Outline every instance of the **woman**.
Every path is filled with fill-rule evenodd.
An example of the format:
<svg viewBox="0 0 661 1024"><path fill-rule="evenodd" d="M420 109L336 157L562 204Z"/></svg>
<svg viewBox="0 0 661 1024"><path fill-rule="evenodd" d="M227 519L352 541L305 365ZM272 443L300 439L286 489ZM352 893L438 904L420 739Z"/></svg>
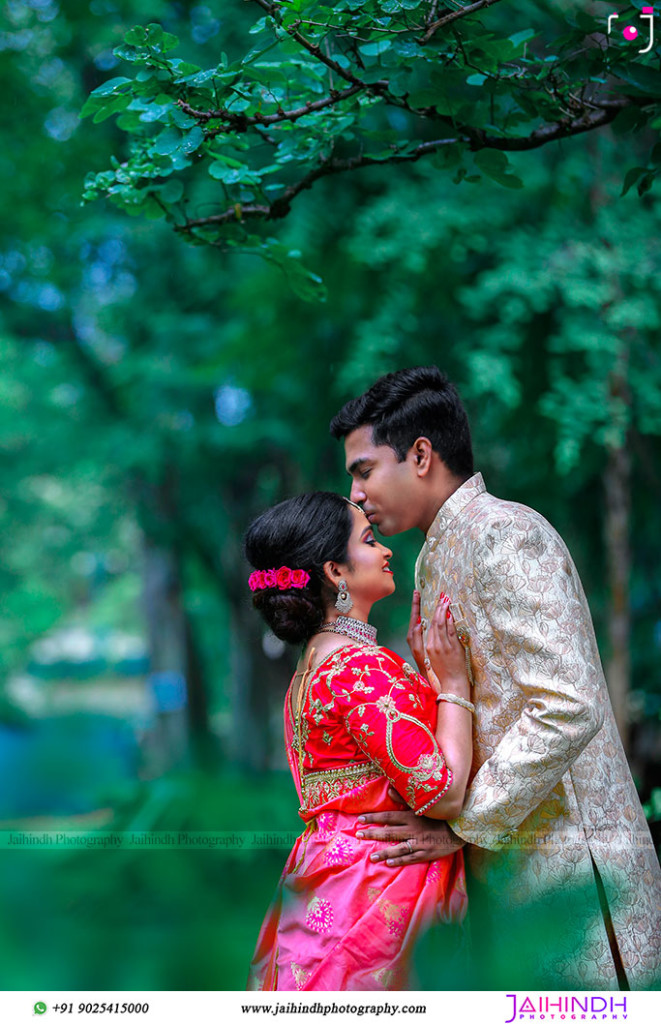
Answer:
<svg viewBox="0 0 661 1024"><path fill-rule="evenodd" d="M306 827L287 860L274 902L262 927L250 972L249 989L318 991L401 989L409 987L407 965L416 935L434 920L458 921L466 911L462 854L397 868L373 862L369 855L384 844L355 838L361 812L397 808L387 791L391 783L416 812L435 818L455 817L463 802L471 758L471 710L463 649L457 638L447 600L443 594L429 628L425 654L417 609L412 618L412 650L422 674L418 674L396 654L376 645L376 630L367 622L372 605L396 589L389 563L392 552L375 540L370 522L358 506L337 495L323 492L299 496L270 509L254 522L246 535L246 555L255 570L249 580L254 603L278 638L305 646L285 701L285 734L288 756Z"/></svg>

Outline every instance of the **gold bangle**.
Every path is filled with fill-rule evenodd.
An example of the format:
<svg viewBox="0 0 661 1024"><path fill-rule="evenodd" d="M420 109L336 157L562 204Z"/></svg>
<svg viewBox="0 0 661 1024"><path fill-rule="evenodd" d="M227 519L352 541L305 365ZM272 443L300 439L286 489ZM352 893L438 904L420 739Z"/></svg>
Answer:
<svg viewBox="0 0 661 1024"><path fill-rule="evenodd" d="M471 702L457 695L449 693L439 693L436 698L436 704L442 701L459 705L467 710L473 715L475 712L475 705Z"/></svg>

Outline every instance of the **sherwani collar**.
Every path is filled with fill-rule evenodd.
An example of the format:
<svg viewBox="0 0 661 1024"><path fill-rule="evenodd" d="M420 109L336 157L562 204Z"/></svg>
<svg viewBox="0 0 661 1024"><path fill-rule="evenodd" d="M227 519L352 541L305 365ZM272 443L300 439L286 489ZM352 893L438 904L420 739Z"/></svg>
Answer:
<svg viewBox="0 0 661 1024"><path fill-rule="evenodd" d="M444 533L453 521L476 498L487 490L483 480L482 474L478 472L453 492L440 508L426 535L426 541L429 549L433 551Z"/></svg>

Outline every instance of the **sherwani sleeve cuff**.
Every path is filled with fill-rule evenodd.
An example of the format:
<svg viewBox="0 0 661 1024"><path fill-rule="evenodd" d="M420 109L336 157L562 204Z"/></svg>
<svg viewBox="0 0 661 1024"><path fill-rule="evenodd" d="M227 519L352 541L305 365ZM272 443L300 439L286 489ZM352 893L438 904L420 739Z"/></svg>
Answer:
<svg viewBox="0 0 661 1024"><path fill-rule="evenodd" d="M452 832L467 843L492 851L498 851L509 844L516 829L503 832L485 828L483 824L472 823L461 815L447 823Z"/></svg>

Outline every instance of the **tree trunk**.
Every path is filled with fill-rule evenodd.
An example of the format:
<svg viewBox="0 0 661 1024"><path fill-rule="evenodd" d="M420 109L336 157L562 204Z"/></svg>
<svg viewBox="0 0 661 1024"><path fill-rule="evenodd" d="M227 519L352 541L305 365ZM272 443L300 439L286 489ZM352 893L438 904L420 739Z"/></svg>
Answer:
<svg viewBox="0 0 661 1024"><path fill-rule="evenodd" d="M263 640L266 627L261 617L253 608L247 581L251 568L244 558L242 537L247 525L263 508L264 499L255 492L255 471L240 461L226 481L222 496L223 507L227 511L229 520L225 530L225 542L221 550L222 574L231 608L231 670L230 693L232 734L230 744L232 761L243 769L257 773L286 768L283 735L283 701L298 654L292 647L285 649L281 656L269 657L264 651ZM274 504L302 489L299 466L284 453L275 448L264 453L264 467L277 475L278 485L270 496L270 503Z"/></svg>
<svg viewBox="0 0 661 1024"><path fill-rule="evenodd" d="M172 551L155 543L147 536L143 534L143 606L147 630L150 667L149 681L157 709L157 730L150 759L149 774L159 774L171 768L184 765L188 760L190 753L187 719L188 714L186 629L181 600L181 587L177 562Z"/></svg>
<svg viewBox="0 0 661 1024"><path fill-rule="evenodd" d="M282 716L283 701L292 671L293 655L289 652L272 660L264 652L261 642L265 627L247 601L234 606L232 611L231 688L232 725L233 729L230 754L234 762L244 769L258 773L285 767Z"/></svg>
<svg viewBox="0 0 661 1024"><path fill-rule="evenodd" d="M196 640L195 632L191 618L186 609L182 606L184 621L186 656L186 678L188 722L193 762L202 769L213 770L217 768L221 760L220 744L210 728L208 698L204 668Z"/></svg>
<svg viewBox="0 0 661 1024"><path fill-rule="evenodd" d="M629 450L626 445L610 448L604 481L606 505L605 528L605 542L610 596L609 603L608 628L610 653L606 666L606 677L617 724L624 747L628 749L628 700L630 688L631 663L630 658L630 591L631 557L629 534L631 495L630 491L631 463Z"/></svg>

